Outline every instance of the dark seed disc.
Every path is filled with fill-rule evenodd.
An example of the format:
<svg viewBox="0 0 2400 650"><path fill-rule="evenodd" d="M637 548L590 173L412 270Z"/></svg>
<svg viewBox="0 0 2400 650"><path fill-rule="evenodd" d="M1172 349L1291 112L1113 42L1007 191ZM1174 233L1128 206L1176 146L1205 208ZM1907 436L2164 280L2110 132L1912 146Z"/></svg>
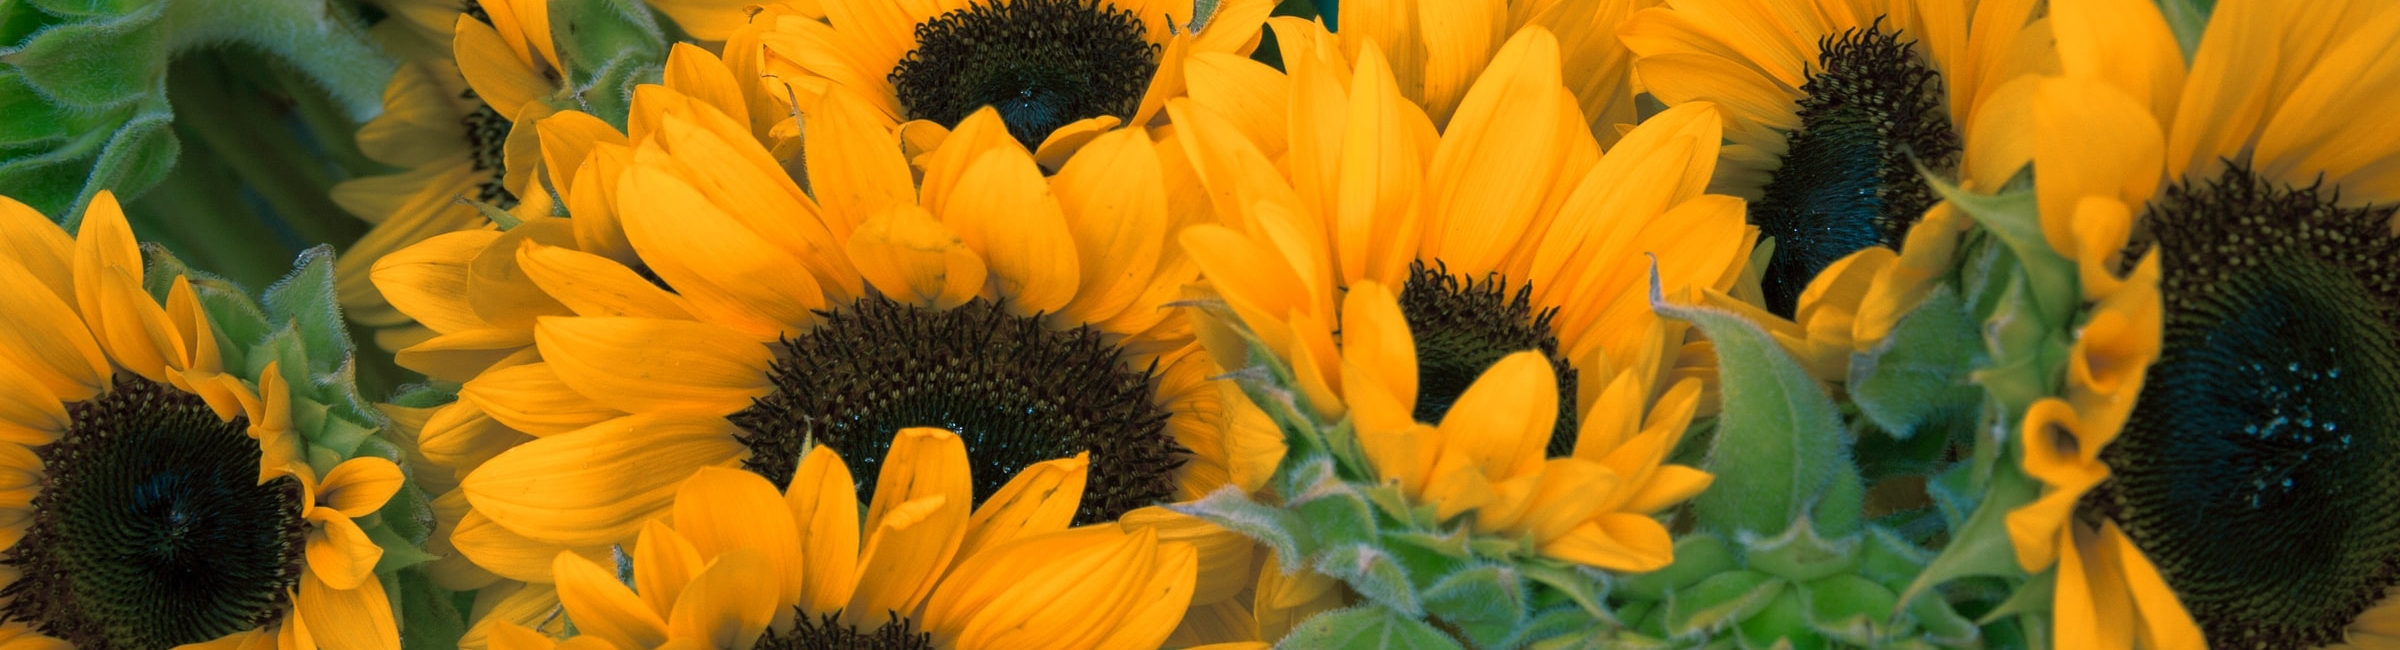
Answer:
<svg viewBox="0 0 2400 650"><path fill-rule="evenodd" d="M1577 370L1560 355L1558 338L1550 323L1557 309L1534 310L1531 300L1531 284L1518 284L1512 292L1506 279L1496 275L1463 282L1438 263L1433 268L1416 261L1398 299L1414 342L1418 360L1418 394L1413 416L1420 422L1438 423L1474 381L1499 360L1517 351L1538 350L1550 360L1559 391L1558 415L1546 452L1551 458L1571 455L1578 433Z"/></svg>
<svg viewBox="0 0 2400 650"><path fill-rule="evenodd" d="M909 119L926 119L952 127L982 106L995 106L1013 137L1031 151L1058 128L1079 120L1106 115L1129 119L1134 115L1158 66L1159 47L1149 41L1144 23L1133 13L1102 4L1101 0L986 0L918 24L915 31L916 45L888 76Z"/></svg>

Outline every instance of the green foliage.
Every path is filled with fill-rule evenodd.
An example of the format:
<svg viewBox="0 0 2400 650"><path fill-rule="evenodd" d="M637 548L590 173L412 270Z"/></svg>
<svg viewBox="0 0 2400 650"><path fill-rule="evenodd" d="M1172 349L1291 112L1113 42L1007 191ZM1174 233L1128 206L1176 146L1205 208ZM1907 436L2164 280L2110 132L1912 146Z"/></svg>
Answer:
<svg viewBox="0 0 2400 650"><path fill-rule="evenodd" d="M634 86L647 83L660 83L669 44L658 19L644 3L627 0L552 0L549 7L552 32L576 108L605 120L620 130L625 128Z"/></svg>

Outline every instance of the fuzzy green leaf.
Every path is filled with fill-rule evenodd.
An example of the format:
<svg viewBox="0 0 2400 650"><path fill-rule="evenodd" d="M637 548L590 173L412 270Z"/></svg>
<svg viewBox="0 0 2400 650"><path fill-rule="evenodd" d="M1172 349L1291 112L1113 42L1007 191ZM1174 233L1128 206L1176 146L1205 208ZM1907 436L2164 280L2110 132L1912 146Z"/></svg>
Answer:
<svg viewBox="0 0 2400 650"><path fill-rule="evenodd" d="M353 352L335 297L333 266L334 255L330 246L319 245L301 253L295 261L295 270L264 292L264 306L273 322L293 326L308 360L307 372L313 375L334 373Z"/></svg>
<svg viewBox="0 0 2400 650"><path fill-rule="evenodd" d="M1737 623L1736 634L1741 648L1770 648L1783 647L1812 650L1828 647L1828 643L1809 625L1805 603L1796 589L1786 589L1778 593L1755 612Z"/></svg>
<svg viewBox="0 0 2400 650"><path fill-rule="evenodd" d="M39 32L19 48L0 55L0 61L22 70L28 83L61 106L89 112L130 105L156 93L163 94L163 80L172 33L163 18L167 2L149 2L134 11L103 16L93 15L82 21L60 24Z"/></svg>
<svg viewBox="0 0 2400 650"><path fill-rule="evenodd" d="M1980 505L1965 525L1952 533L1950 544L1931 560L1902 596L1909 599L1933 587L1968 576L1989 576L2012 577L2023 576L2024 572L2017 562L2011 534L2006 525L2006 517L2009 512L2038 497L2040 488L2036 482L2011 468L2005 467L1994 475Z"/></svg>
<svg viewBox="0 0 2400 650"><path fill-rule="evenodd" d="M1400 614L1375 605L1361 605L1355 607L1327 612L1312 617L1298 625L1275 648L1285 650L1463 650L1461 645L1419 618Z"/></svg>
<svg viewBox="0 0 2400 650"><path fill-rule="evenodd" d="M1851 398L1870 421L1896 437L1907 438L1924 427L1973 418L1982 392L1970 381L1969 372L1983 363L1978 332L1958 291L1949 284L1939 285L1873 349L1853 355L1846 384Z"/></svg>
<svg viewBox="0 0 2400 650"><path fill-rule="evenodd" d="M439 587L421 570L410 570L399 573L393 599L404 650L451 650L457 648L467 628L466 618L453 603L451 592Z"/></svg>
<svg viewBox="0 0 2400 650"><path fill-rule="evenodd" d="M1484 565L1461 570L1442 577L1423 593L1423 605L1428 614L1449 623L1476 647L1499 647L1516 638L1526 622L1528 610L1524 585L1517 571L1505 565Z"/></svg>
<svg viewBox="0 0 2400 650"><path fill-rule="evenodd" d="M1898 608L1896 596L1884 586L1860 576L1844 574L1831 576L1801 584L1800 589L1811 626L1820 634L1855 645L1870 646L1894 634L1890 621Z"/></svg>
<svg viewBox="0 0 2400 650"><path fill-rule="evenodd" d="M1423 617L1424 611L1406 570L1390 553L1367 543L1331 547L1317 557L1312 567L1320 573L1343 581L1369 601L1412 617Z"/></svg>
<svg viewBox="0 0 2400 650"><path fill-rule="evenodd" d="M1606 574L1580 565L1537 560L1522 563L1517 569L1526 577L1564 597L1591 616L1605 618L1610 615L1606 606L1608 589Z"/></svg>
<svg viewBox="0 0 2400 650"><path fill-rule="evenodd" d="M0 115L9 116L0 120L0 146L41 144L64 141L73 134L74 121L70 121L71 113L48 101L25 79L22 73L12 70L0 70Z"/></svg>
<svg viewBox="0 0 2400 650"><path fill-rule="evenodd" d="M1709 577L1741 566L1731 545L1719 536L1704 532L1692 532L1675 542L1673 563L1657 571L1624 577L1619 580L1616 592L1628 598L1652 601L1663 601L1671 591L1694 584Z"/></svg>
<svg viewBox="0 0 2400 650"><path fill-rule="evenodd" d="M165 178L178 159L181 146L170 126L173 116L162 111L146 113L125 123L110 139L95 162L85 186L78 194L78 201L83 203L103 189L111 190L121 199L129 199L146 191Z"/></svg>
<svg viewBox="0 0 2400 650"><path fill-rule="evenodd" d="M1651 303L1661 316L1691 322L1714 343L1719 360L1722 407L1706 470L1716 476L1716 483L1693 501L1700 521L1712 530L1770 535L1809 513L1813 501L1831 488L1838 475L1835 468L1849 466L1842 425L1833 402L1763 329L1730 312L1701 306L1674 305L1663 300L1653 260Z"/></svg>
<svg viewBox="0 0 2400 650"><path fill-rule="evenodd" d="M1829 539L1820 536L1809 519L1796 520L1782 535L1773 538L1744 541L1746 562L1750 568L1796 582L1806 582L1853 571L1858 567L1861 543L1855 535Z"/></svg>
<svg viewBox="0 0 2400 650"><path fill-rule="evenodd" d="M1203 519L1232 531L1245 535L1274 551L1283 573L1294 573L1301 567L1300 561L1314 546L1303 547L1301 532L1308 524L1289 512L1253 501L1237 487L1226 486L1197 501L1166 505L1170 510Z"/></svg>
<svg viewBox="0 0 2400 650"><path fill-rule="evenodd" d="M1788 583L1769 574L1748 570L1734 570L1712 576L1694 585L1670 593L1665 608L1665 619L1670 633L1680 638L1724 630L1760 611L1785 591Z"/></svg>
<svg viewBox="0 0 2400 650"><path fill-rule="evenodd" d="M1937 177L1927 176L1928 185L1950 203L2000 239L2014 254L2029 285L2039 313L2045 322L2062 325L2080 299L2080 288L2075 265L2050 248L2043 232L2037 201L2031 188L2014 189L1993 195L1973 194Z"/></svg>
<svg viewBox="0 0 2400 650"><path fill-rule="evenodd" d="M552 0L550 10L552 35L575 96L584 110L621 129L625 127L633 86L642 83L658 83L667 52L667 40L654 14L642 3L623 0Z"/></svg>

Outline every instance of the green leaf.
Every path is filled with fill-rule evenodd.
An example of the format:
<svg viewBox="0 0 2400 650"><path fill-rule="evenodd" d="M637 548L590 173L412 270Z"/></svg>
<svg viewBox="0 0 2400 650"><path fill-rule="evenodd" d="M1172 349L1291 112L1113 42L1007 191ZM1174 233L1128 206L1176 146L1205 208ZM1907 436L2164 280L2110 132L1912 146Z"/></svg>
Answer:
<svg viewBox="0 0 2400 650"><path fill-rule="evenodd" d="M74 122L70 120L71 113L48 101L25 79L22 73L12 70L0 70L0 116L8 116L0 121L0 145L18 145L52 143L67 140L73 133Z"/></svg>
<svg viewBox="0 0 2400 650"><path fill-rule="evenodd" d="M1733 313L1706 307L1669 304L1662 297L1653 259L1651 281L1651 305L1660 315L1693 323L1714 343L1719 359L1722 409L1706 470L1715 475L1717 482L1693 501L1701 523L1717 531L1770 534L1809 514L1811 502L1836 480L1835 468L1849 466L1843 428L1833 402L1764 330Z"/></svg>
<svg viewBox="0 0 2400 650"><path fill-rule="evenodd" d="M1692 532L1675 542L1673 563L1657 571L1620 578L1616 593L1628 598L1652 601L1662 601L1674 590L1694 584L1711 576L1741 567L1732 546L1719 536L1704 532Z"/></svg>
<svg viewBox="0 0 2400 650"><path fill-rule="evenodd" d="M2050 248L2042 229L2039 207L2031 188L2014 189L1993 195L1981 195L1968 192L1940 178L1927 175L1927 184L1945 199L1997 237L2014 253L2032 292L2038 312L2046 323L2063 324L2080 299L2081 291L2076 266Z"/></svg>
<svg viewBox="0 0 2400 650"><path fill-rule="evenodd" d="M1464 650L1461 645L1422 620L1373 605L1360 606L1321 613L1297 625L1275 648L1289 650Z"/></svg>
<svg viewBox="0 0 2400 650"><path fill-rule="evenodd" d="M1670 593L1665 608L1665 620L1670 633L1679 638L1722 631L1762 610L1786 589L1788 583L1769 574L1748 570L1734 570L1712 576L1694 585Z"/></svg>
<svg viewBox="0 0 2400 650"><path fill-rule="evenodd" d="M552 35L568 80L582 109L623 130L634 84L656 82L667 54L667 40L654 14L642 3L623 0L553 0L549 3Z"/></svg>
<svg viewBox="0 0 2400 650"><path fill-rule="evenodd" d="M1805 604L1797 590L1783 590L1737 624L1736 631L1741 648L1775 648L1814 649L1827 647L1826 641L1809 625Z"/></svg>
<svg viewBox="0 0 2400 650"><path fill-rule="evenodd" d="M375 526L366 530L369 539L384 551L378 560L374 572L378 574L389 575L409 567L420 565L439 558L425 552L397 532L386 526Z"/></svg>
<svg viewBox="0 0 2400 650"><path fill-rule="evenodd" d="M1287 511L1267 506L1253 501L1236 486L1226 486L1197 501L1188 503L1168 504L1167 508L1186 515L1200 518L1253 539L1273 550L1284 573L1293 573L1301 568L1301 560L1313 546L1303 549L1301 532L1308 524Z"/></svg>
<svg viewBox="0 0 2400 650"><path fill-rule="evenodd" d="M334 255L331 246L319 245L301 253L295 261L295 270L264 293L264 306L273 321L294 327L308 362L306 369L310 375L332 374L351 356L353 350L335 298L333 267Z"/></svg>
<svg viewBox="0 0 2400 650"><path fill-rule="evenodd" d="M423 570L412 569L399 574L394 596L396 617L404 650L454 650L467 629L465 617L452 602L452 593L436 585Z"/></svg>
<svg viewBox="0 0 2400 650"><path fill-rule="evenodd" d="M1911 619L1916 624L1918 637L1948 647L1973 647L1981 645L1982 629L1973 622L1961 615L1939 593L1927 593L1919 596L1905 608Z"/></svg>
<svg viewBox="0 0 2400 650"><path fill-rule="evenodd" d="M1846 384L1850 397L1868 419L1897 438L1908 438L1923 427L1973 418L1983 393L1970 381L1969 372L1983 363L1980 335L1958 291L1950 284L1941 284L1900 321L1893 331L1871 350L1853 354Z"/></svg>
<svg viewBox="0 0 2400 650"><path fill-rule="evenodd" d="M1606 619L1610 616L1606 603L1607 587L1606 574L1584 566L1535 559L1524 563L1518 567L1524 576L1565 597L1593 617Z"/></svg>
<svg viewBox="0 0 2400 650"><path fill-rule="evenodd" d="M1331 547L1317 557L1312 567L1320 573L1343 581L1371 602L1412 617L1423 617L1424 611L1406 570L1390 553L1369 544L1354 544Z"/></svg>
<svg viewBox="0 0 2400 650"><path fill-rule="evenodd" d="M78 203L85 203L103 189L111 190L122 200L138 196L163 180L176 163L180 152L180 144L170 127L172 115L164 111L147 112L127 122L113 135L94 164L85 186L78 194Z"/></svg>
<svg viewBox="0 0 2400 650"><path fill-rule="evenodd" d="M1455 572L1443 577L1423 592L1423 604L1428 615L1448 622L1476 647L1500 647L1515 639L1526 623L1528 609L1524 585L1518 572L1506 565L1482 565Z"/></svg>
<svg viewBox="0 0 2400 650"><path fill-rule="evenodd" d="M1869 527L1864 535L1857 574L1888 586L1895 584L1905 585L1922 571L1928 560L1928 553L1905 540L1889 529L1878 527Z"/></svg>
<svg viewBox="0 0 2400 650"><path fill-rule="evenodd" d="M96 111L125 106L163 92L163 81L172 30L162 20L167 2L148 2L136 11L57 25L38 33L17 49L0 55L0 62L18 67L30 85L61 106L82 111Z"/></svg>
<svg viewBox="0 0 2400 650"><path fill-rule="evenodd" d="M1952 533L1950 544L1926 566L1903 595L1903 599L1911 599L1933 587L1969 576L1993 576L2012 578L2026 575L2017 562L2011 534L2006 525L2006 514L2038 497L2040 488L2036 482L2010 468L2004 468L1993 477L1979 507L1965 525Z"/></svg>
<svg viewBox="0 0 2400 650"><path fill-rule="evenodd" d="M1845 574L1831 576L1802 584L1800 590L1810 624L1818 633L1851 644L1869 647L1894 634L1890 621L1899 610L1896 596L1883 585L1859 576Z"/></svg>
<svg viewBox="0 0 2400 650"><path fill-rule="evenodd" d="M1360 491L1334 477L1331 460L1318 457L1302 467L1296 474L1311 484L1291 491L1287 507L1309 526L1307 535L1321 547L1374 543L1379 534L1373 508Z"/></svg>
<svg viewBox="0 0 2400 650"><path fill-rule="evenodd" d="M1837 574L1853 572L1859 565L1861 544L1857 536L1845 536L1830 540L1820 536L1807 518L1793 521L1784 533L1774 538L1748 540L1744 542L1747 567L1796 582L1806 582Z"/></svg>

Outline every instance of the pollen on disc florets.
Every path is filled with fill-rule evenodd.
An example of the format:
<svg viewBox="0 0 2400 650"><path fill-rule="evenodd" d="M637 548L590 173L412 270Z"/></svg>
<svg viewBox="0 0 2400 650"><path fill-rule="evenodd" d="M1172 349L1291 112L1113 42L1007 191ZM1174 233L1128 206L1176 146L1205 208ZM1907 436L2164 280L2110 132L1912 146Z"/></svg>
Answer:
<svg viewBox="0 0 2400 650"><path fill-rule="evenodd" d="M935 427L959 433L967 446L978 504L1029 465L1089 451L1089 478L1075 521L1079 524L1109 521L1129 510L1170 500L1177 484L1173 476L1188 455L1167 430L1168 412L1158 404L1153 370L1128 368L1115 345L1089 326L1054 330L1035 317L1010 315L1000 304L978 299L948 310L936 310L869 296L840 311L824 312L825 323L784 343L788 351L768 371L775 390L729 418L749 433L741 439L754 453L744 467L786 487L806 442L830 446L850 465L861 495L872 494L880 465L895 433L907 427Z"/></svg>
<svg viewBox="0 0 2400 650"><path fill-rule="evenodd" d="M1775 250L1762 279L1769 310L1790 318L1808 282L1828 265L1858 250L1877 245L1898 247L1907 231L1938 198L1919 175L1918 165L1941 171L1954 168L1962 146L1943 106L1941 77L1895 32L1886 32L1879 18L1874 25L1823 38L1817 69L1808 76L1799 105L1800 129L1789 134L1787 153L1748 215L1764 237L1775 238Z"/></svg>
<svg viewBox="0 0 2400 650"><path fill-rule="evenodd" d="M26 536L0 558L22 576L0 592L0 619L26 622L37 630L85 649L149 649L201 642L279 622L289 608L288 594L301 576L308 525L302 517L300 486L288 477L259 484L259 443L247 435L245 418L222 422L199 397L136 376L120 375L107 393L69 406L71 426L57 441L33 450L43 462L43 475Z"/></svg>
<svg viewBox="0 0 2400 650"><path fill-rule="evenodd" d="M2400 583L2400 455L2400 239L2389 234L2393 208L2343 208L2330 189L2280 187L2230 165L2218 178L2173 186L2150 204L2126 261L2155 248L2162 263L2163 343L2129 420L2102 456L2113 477L2085 498L2090 510L2114 520L2154 564L2210 641L2222 647L2309 648L2342 641L2344 627Z"/></svg>
<svg viewBox="0 0 2400 650"><path fill-rule="evenodd" d="M1055 129L1083 119L1109 115L1128 120L1135 114L1158 66L1159 45L1150 42L1141 17L1097 0L983 0L963 9L948 12L916 26L915 46L888 75L907 117L953 126L984 105L996 108L1012 136L1029 150L1037 148Z"/></svg>
<svg viewBox="0 0 2400 650"><path fill-rule="evenodd" d="M1481 374L1510 353L1538 349L1550 361L1560 394L1558 414L1546 453L1553 458L1572 453L1578 429L1576 368L1560 355L1559 340L1550 323L1557 308L1536 310L1531 302L1531 284L1517 284L1512 292L1506 279L1495 274L1479 279L1461 280L1438 262L1432 267L1416 261L1397 299L1417 350L1419 391L1413 414L1419 422L1438 423Z"/></svg>

